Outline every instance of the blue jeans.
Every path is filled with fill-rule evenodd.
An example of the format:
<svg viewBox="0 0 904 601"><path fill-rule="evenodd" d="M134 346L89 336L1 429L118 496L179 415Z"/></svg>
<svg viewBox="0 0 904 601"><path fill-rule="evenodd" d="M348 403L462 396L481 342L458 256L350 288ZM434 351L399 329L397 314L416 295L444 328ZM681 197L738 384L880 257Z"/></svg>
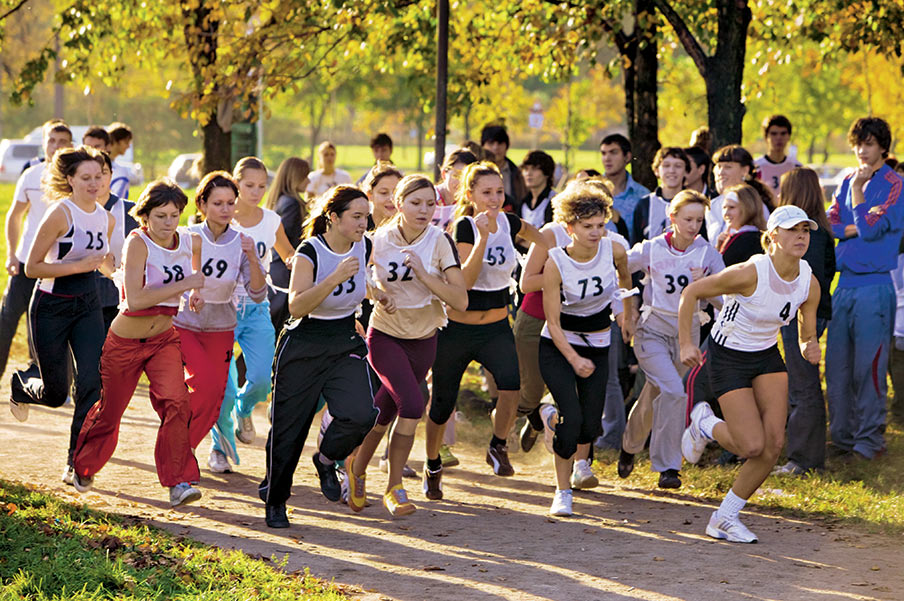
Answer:
<svg viewBox="0 0 904 601"><path fill-rule="evenodd" d="M884 435L886 419L887 385L886 377L888 365L889 350L892 340L896 300L893 284L885 284L837 289L832 299L833 313L827 337L826 373L830 431L832 442L841 449L855 451L870 459L885 447Z"/></svg>
<svg viewBox="0 0 904 601"><path fill-rule="evenodd" d="M235 439L233 409L238 417L249 417L257 403L266 401L271 388L271 375L275 346L275 334L272 324L269 309L269 304L266 300L259 304L246 300L238 305L235 338L242 351L246 368L246 383L238 389L238 376L235 359L231 360L225 393L218 420L212 431L213 448L224 453L238 465L239 460Z"/></svg>
<svg viewBox="0 0 904 601"><path fill-rule="evenodd" d="M818 365L813 365L803 358L800 352L798 340L798 325L796 317L790 324L781 328L782 341L785 351L785 362L788 370L789 396L789 413L787 427L787 441L786 454L789 460L806 469L820 469L824 467L825 455L826 411ZM817 338L821 337L828 323L825 318L817 318Z"/></svg>

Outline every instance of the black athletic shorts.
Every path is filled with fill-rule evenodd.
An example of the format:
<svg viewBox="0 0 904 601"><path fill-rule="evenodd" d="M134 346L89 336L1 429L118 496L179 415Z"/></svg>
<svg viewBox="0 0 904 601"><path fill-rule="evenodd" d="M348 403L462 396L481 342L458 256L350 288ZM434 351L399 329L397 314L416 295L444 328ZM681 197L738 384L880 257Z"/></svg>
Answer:
<svg viewBox="0 0 904 601"><path fill-rule="evenodd" d="M708 373L712 393L716 399L731 391L746 388L751 388L753 380L760 375L787 372L786 367L776 344L762 351L741 351L728 348L718 344L711 338L708 341L708 355L706 359L706 369Z"/></svg>

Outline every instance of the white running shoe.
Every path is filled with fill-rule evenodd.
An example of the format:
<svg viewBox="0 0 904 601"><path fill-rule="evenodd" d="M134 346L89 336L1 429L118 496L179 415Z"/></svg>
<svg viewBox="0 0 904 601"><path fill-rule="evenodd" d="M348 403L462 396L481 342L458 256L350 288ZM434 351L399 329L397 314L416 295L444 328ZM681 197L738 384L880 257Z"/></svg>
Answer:
<svg viewBox="0 0 904 601"><path fill-rule="evenodd" d="M215 473L232 473L232 467L224 453L215 449L211 449L208 461L208 465L211 471Z"/></svg>
<svg viewBox="0 0 904 601"><path fill-rule="evenodd" d="M590 464L587 459L581 459L574 462L573 470L570 481L573 489L588 489L596 487L599 483L598 479L593 472Z"/></svg>
<svg viewBox="0 0 904 601"><path fill-rule="evenodd" d="M566 517L573 515L572 508L573 494L571 489L565 490L556 490L552 504L548 513L553 516Z"/></svg>
<svg viewBox="0 0 904 601"><path fill-rule="evenodd" d="M28 418L30 405L27 403L21 403L17 402L11 398L9 404L11 414L20 422L25 422Z"/></svg>
<svg viewBox="0 0 904 601"><path fill-rule="evenodd" d="M193 502L198 500L202 497L202 493L187 482L184 482L170 488L170 503L172 507L175 507Z"/></svg>
<svg viewBox="0 0 904 601"><path fill-rule="evenodd" d="M544 427L544 443L549 453L554 454L553 442L558 415L555 406L550 404L544 404L541 409L540 412Z"/></svg>
<svg viewBox="0 0 904 601"><path fill-rule="evenodd" d="M730 542L747 543L757 543L758 539L756 535L749 530L738 518L731 519L718 517L718 511L714 511L712 514L705 531L708 536L718 539L726 540Z"/></svg>
<svg viewBox="0 0 904 601"><path fill-rule="evenodd" d="M706 447L709 440L700 428L700 421L705 418L714 415L709 404L704 401L695 405L690 415L691 423L685 430L682 436L681 443L682 454L687 462L693 464L698 463Z"/></svg>
<svg viewBox="0 0 904 601"><path fill-rule="evenodd" d="M71 485L73 484L74 470L71 466L66 466L61 479L64 484Z"/></svg>
<svg viewBox="0 0 904 601"><path fill-rule="evenodd" d="M73 477L72 484L75 489L80 493L84 493L90 490L93 485L93 477L88 477L80 476L73 471Z"/></svg>
<svg viewBox="0 0 904 601"><path fill-rule="evenodd" d="M236 439L245 444L251 444L255 441L256 434L252 418L251 416L245 417L241 417L236 414L235 417L235 431L234 431Z"/></svg>

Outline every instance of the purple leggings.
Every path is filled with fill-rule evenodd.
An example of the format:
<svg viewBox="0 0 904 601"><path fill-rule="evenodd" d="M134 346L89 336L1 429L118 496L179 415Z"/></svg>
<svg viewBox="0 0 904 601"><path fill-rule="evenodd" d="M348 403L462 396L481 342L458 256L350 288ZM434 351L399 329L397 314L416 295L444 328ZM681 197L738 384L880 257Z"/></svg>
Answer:
<svg viewBox="0 0 904 601"><path fill-rule="evenodd" d="M368 358L372 367L379 377L382 385L374 398L375 405L380 412L376 423L380 425L388 425L398 416L403 418L420 419L423 415L426 403L421 390L421 384L424 380L435 359L437 344L437 335L424 339L400 339L371 328L367 331Z"/></svg>

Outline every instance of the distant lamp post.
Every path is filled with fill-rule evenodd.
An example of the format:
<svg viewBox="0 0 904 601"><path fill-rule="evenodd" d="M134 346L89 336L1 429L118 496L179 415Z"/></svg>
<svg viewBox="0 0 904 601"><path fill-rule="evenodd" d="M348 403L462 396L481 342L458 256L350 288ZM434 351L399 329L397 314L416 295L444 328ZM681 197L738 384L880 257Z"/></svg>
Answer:
<svg viewBox="0 0 904 601"><path fill-rule="evenodd" d="M436 105L434 167L434 180L438 182L440 177L440 171L445 152L447 121L447 94L448 70L449 0L437 0L437 60L436 83Z"/></svg>

